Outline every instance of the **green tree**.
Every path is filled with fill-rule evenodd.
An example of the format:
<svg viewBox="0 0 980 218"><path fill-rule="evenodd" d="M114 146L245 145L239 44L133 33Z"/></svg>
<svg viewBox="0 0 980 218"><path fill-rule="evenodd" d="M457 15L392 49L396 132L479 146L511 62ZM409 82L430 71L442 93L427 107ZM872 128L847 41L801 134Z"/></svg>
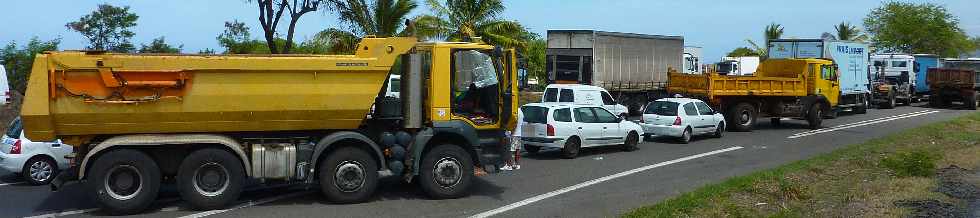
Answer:
<svg viewBox="0 0 980 218"><path fill-rule="evenodd" d="M836 33L835 37L839 40L856 41L866 41L867 37L858 27L842 21L842 22L834 26Z"/></svg>
<svg viewBox="0 0 980 218"><path fill-rule="evenodd" d="M416 17L416 34L424 38L444 38L450 41L459 41L469 37L480 37L488 43L513 48L525 48L531 34L519 23L515 21L504 20L499 17L506 8L500 0L445 0L445 4L441 4L438 0L426 0L427 5L433 10L434 15L424 15Z"/></svg>
<svg viewBox="0 0 980 218"><path fill-rule="evenodd" d="M141 44L141 47L138 52L141 53L180 53L183 47L183 45L174 46L166 43L165 41L165 37L161 36L161 37L154 39L149 45L145 44Z"/></svg>
<svg viewBox="0 0 980 218"><path fill-rule="evenodd" d="M369 2L365 0L334 0L331 4L336 10L341 22L349 26L347 30L332 28L322 31L303 44L314 46L322 46L329 53L339 53L350 54L354 52L354 48L361 37L368 35L373 35L379 37L386 37L410 35L407 31L403 22L410 12L419 6L414 0L373 0Z"/></svg>
<svg viewBox="0 0 980 218"><path fill-rule="evenodd" d="M948 12L944 6L931 3L924 3L920 4L903 2L888 2L871 11L864 20L864 25L871 36L871 41L876 48L888 52L917 53L929 53L949 57L954 57L972 50L973 46L968 37L958 25L960 20Z"/></svg>
<svg viewBox="0 0 980 218"><path fill-rule="evenodd" d="M19 92L24 93L26 89L26 85L30 75L36 54L48 51L56 51L61 41L60 38L47 41L40 41L37 37L33 37L26 45L19 47L15 42L11 42L0 50L0 64L3 64L7 72L8 84L11 89Z"/></svg>
<svg viewBox="0 0 980 218"><path fill-rule="evenodd" d="M765 28L764 32L764 41L760 44L755 42L750 39L745 39L755 51L755 53L764 58L768 56L767 45L768 41L781 38L784 32L784 28L780 24L772 23Z"/></svg>
<svg viewBox="0 0 980 218"><path fill-rule="evenodd" d="M735 57L754 56L759 56L759 54L754 50L747 47L739 47L730 52L725 56L730 57Z"/></svg>
<svg viewBox="0 0 980 218"><path fill-rule="evenodd" d="M206 48L204 49L199 51L198 54L204 54L211 55L216 54L216 51L210 48Z"/></svg>
<svg viewBox="0 0 980 218"><path fill-rule="evenodd" d="M249 27L244 23L237 20L224 22L225 28L224 32L218 35L217 39L220 45L225 48L224 54L246 54L257 53L257 51L263 50L268 51L268 47L265 47L266 43L262 41L256 40L251 38Z"/></svg>
<svg viewBox="0 0 980 218"><path fill-rule="evenodd" d="M256 0L259 11L259 20L264 32L264 36L269 52L273 54L289 54L294 44L293 41L296 24L301 17L307 13L317 11L331 1L336 1L334 0ZM289 12L289 21L286 34L285 43L276 43L278 27L279 22L284 12Z"/></svg>
<svg viewBox="0 0 980 218"><path fill-rule="evenodd" d="M545 81L547 76L546 67L546 59L547 41L543 39L535 39L528 42L528 45L526 50L523 54L527 64L527 68L528 78L534 78L541 82Z"/></svg>
<svg viewBox="0 0 980 218"><path fill-rule="evenodd" d="M130 29L136 26L136 22L139 17L135 14L130 12L128 6L121 7L117 7L107 4L100 4L91 14L85 15L78 20L66 24L66 28L80 33L89 40L88 49L103 50L118 52L131 52L135 50L135 46L129 40L135 35Z"/></svg>

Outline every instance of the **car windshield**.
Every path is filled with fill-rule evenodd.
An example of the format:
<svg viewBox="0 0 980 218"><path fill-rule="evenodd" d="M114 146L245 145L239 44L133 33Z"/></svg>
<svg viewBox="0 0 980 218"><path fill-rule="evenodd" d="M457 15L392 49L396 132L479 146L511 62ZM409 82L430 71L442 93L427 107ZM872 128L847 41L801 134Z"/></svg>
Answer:
<svg viewBox="0 0 980 218"><path fill-rule="evenodd" d="M677 116L677 111L679 104L674 102L664 101L655 101L651 103L646 109L645 114L654 114L664 116Z"/></svg>
<svg viewBox="0 0 980 218"><path fill-rule="evenodd" d="M529 123L533 123L546 124L547 122L548 108L536 106L525 106L521 109L524 116L524 120L522 121Z"/></svg>
<svg viewBox="0 0 980 218"><path fill-rule="evenodd" d="M19 138L19 133L23 130L21 120L20 118L16 118L8 125L8 129L7 130L6 135L11 138Z"/></svg>

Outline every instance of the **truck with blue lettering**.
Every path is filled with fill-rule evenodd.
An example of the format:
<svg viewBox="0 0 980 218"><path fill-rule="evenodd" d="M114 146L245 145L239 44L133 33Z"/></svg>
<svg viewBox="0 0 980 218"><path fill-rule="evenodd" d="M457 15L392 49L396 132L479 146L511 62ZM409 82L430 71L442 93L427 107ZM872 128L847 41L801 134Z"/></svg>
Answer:
<svg viewBox="0 0 980 218"><path fill-rule="evenodd" d="M815 58L831 60L838 68L838 76L840 88L839 103L835 110L825 113L826 118L835 118L840 111L844 110L862 114L869 108L871 97L869 73L869 45L865 43L849 41L814 39L777 39L768 41L768 59L794 59Z"/></svg>

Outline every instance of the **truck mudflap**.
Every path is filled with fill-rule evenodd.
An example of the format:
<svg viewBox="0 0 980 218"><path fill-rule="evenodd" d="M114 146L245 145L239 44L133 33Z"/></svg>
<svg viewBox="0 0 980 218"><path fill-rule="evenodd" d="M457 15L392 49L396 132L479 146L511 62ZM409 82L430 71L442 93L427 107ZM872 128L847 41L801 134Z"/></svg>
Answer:
<svg viewBox="0 0 980 218"><path fill-rule="evenodd" d="M78 168L79 167L75 166L60 172L50 183L51 191L57 191L61 189L65 185L77 182L79 177L78 176Z"/></svg>

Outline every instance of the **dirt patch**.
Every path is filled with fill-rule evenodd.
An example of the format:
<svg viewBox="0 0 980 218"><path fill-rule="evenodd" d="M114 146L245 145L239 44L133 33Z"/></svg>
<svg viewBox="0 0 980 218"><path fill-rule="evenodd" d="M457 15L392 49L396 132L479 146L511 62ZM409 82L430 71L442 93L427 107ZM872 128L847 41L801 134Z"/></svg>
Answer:
<svg viewBox="0 0 980 218"><path fill-rule="evenodd" d="M952 165L938 170L937 177L939 184L937 191L953 198L970 201L980 198L980 189L970 181L977 181L977 175L969 170L961 168L955 165Z"/></svg>
<svg viewBox="0 0 980 218"><path fill-rule="evenodd" d="M939 201L940 200L904 200L900 201L896 201L894 205L901 207L911 208L913 211L909 217L918 218L953 218L966 217L966 215L961 208L959 208L952 204Z"/></svg>

